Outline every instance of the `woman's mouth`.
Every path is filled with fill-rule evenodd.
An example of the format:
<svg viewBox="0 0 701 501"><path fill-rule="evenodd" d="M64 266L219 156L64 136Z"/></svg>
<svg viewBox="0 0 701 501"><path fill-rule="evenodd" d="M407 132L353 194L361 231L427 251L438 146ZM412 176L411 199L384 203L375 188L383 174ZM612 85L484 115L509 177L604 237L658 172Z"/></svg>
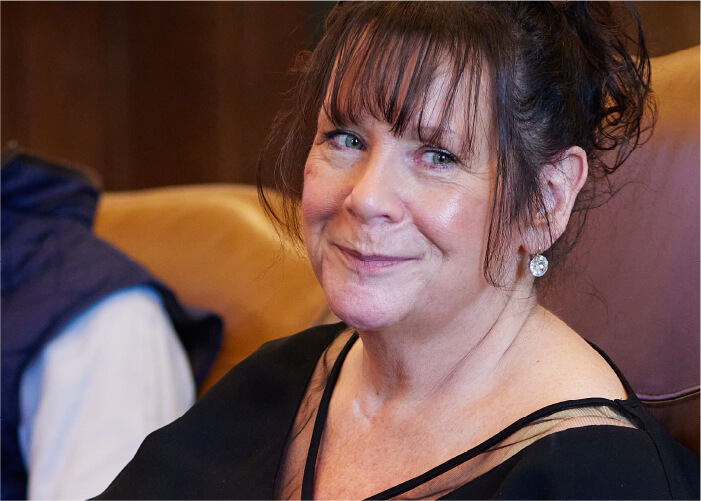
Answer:
<svg viewBox="0 0 701 501"><path fill-rule="evenodd" d="M414 260L416 258L396 255L389 253L362 253L356 250L345 247L339 245L335 245L339 250L345 261L353 270L365 272L376 272L392 268L403 263Z"/></svg>

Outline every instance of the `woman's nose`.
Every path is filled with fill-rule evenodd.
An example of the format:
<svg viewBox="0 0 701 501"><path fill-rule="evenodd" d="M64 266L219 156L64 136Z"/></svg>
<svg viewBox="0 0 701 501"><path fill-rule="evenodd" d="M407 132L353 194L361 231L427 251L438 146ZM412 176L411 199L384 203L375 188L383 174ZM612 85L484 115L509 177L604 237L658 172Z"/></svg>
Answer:
<svg viewBox="0 0 701 501"><path fill-rule="evenodd" d="M356 166L355 173L351 180L352 184L350 191L344 202L344 208L364 224L370 224L384 222L397 222L402 219L403 209L400 177L389 156L384 154L373 154L361 164Z"/></svg>

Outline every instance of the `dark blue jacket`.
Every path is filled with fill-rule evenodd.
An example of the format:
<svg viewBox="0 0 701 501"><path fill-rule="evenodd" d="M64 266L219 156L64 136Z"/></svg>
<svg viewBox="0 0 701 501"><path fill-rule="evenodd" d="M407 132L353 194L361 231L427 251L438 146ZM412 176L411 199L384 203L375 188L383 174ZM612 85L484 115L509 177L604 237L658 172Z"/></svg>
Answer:
<svg viewBox="0 0 701 501"><path fill-rule="evenodd" d="M27 476L20 453L18 437L20 380L23 372L44 346L74 318L108 295L131 286L149 286L159 292L172 322L187 352L198 385L202 382L209 370L221 343L222 320L212 313L183 307L169 289L157 281L141 266L107 243L97 238L92 231L93 219L99 194L84 174L26 154L11 154L0 171L2 185L1 240L2 244L1 297L2 415L2 481L1 498L6 499L25 499Z"/></svg>

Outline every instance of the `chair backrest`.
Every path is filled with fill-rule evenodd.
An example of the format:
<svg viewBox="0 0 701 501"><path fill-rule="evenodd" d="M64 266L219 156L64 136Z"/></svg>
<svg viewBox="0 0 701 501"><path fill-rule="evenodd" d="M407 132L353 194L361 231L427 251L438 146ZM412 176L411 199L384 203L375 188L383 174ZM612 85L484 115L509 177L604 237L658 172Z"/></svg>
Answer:
<svg viewBox="0 0 701 501"><path fill-rule="evenodd" d="M699 453L699 138L699 46L652 60L652 84L658 100L658 121L652 139L635 152L612 178L621 191L602 207L592 210L580 240L564 264L566 277L547 290L540 301L586 338L604 349L620 368L643 401L679 441Z"/></svg>

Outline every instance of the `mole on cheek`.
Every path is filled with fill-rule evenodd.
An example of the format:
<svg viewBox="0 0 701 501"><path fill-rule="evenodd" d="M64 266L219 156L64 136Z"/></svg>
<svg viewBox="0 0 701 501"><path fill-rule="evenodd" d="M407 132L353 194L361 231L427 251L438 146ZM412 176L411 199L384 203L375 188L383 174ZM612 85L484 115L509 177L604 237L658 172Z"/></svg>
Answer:
<svg viewBox="0 0 701 501"><path fill-rule="evenodd" d="M304 170L304 178L305 180L313 175L314 171L313 167L309 164L306 164Z"/></svg>

